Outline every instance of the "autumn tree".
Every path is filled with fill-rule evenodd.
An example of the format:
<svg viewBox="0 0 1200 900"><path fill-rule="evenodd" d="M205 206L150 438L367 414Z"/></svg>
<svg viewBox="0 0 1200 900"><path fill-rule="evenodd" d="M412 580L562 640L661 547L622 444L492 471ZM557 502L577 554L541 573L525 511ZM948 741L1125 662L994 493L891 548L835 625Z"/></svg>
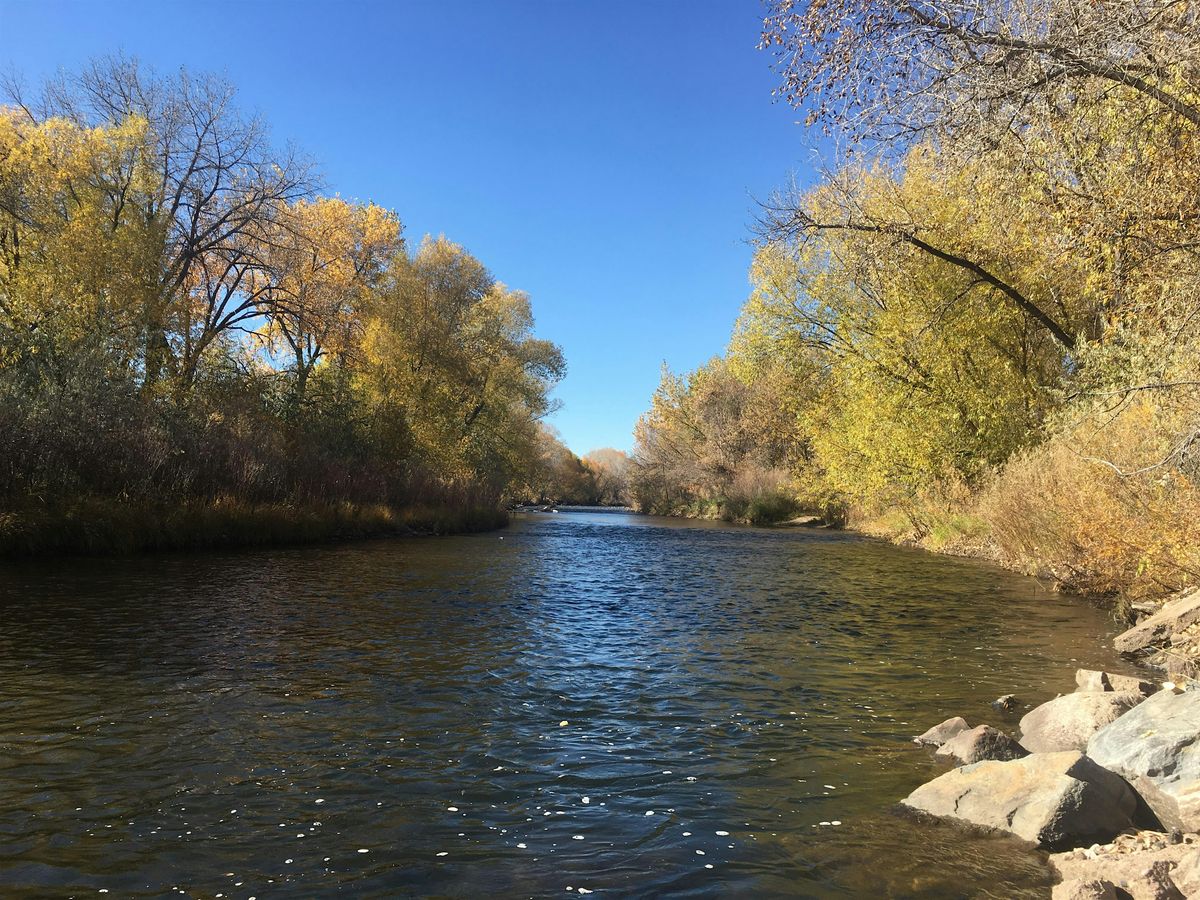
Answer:
<svg viewBox="0 0 1200 900"><path fill-rule="evenodd" d="M0 109L0 368L24 366L27 374L62 379L72 364L85 357L105 366L132 371L137 362L138 309L155 256L157 235L154 225L110 204L113 184L99 174L126 167L125 188L133 191L147 184L152 173L137 164L150 137L147 121L134 117L115 125L87 129L61 117L37 123L16 108Z"/></svg>
<svg viewBox="0 0 1200 900"><path fill-rule="evenodd" d="M159 246L140 301L143 377L148 388L169 374L176 389L186 392L193 384L206 351L224 336L250 329L259 315L267 281L259 277L265 264L263 248L279 214L288 204L310 195L315 184L310 165L292 152L279 152L271 145L263 121L241 115L235 104L235 88L222 78L185 72L166 78L147 72L134 60L118 57L96 60L76 75L61 74L33 98L14 83L7 86L18 108L32 123L61 120L83 130L131 121L144 121L148 138L133 152L103 159L88 172L89 181L104 195L109 230L116 232L131 223L155 229Z"/></svg>
<svg viewBox="0 0 1200 900"><path fill-rule="evenodd" d="M589 452L582 457L582 462L590 474L594 485L593 502L601 505L614 506L625 506L631 503L630 487L631 469L631 461L625 452L612 448L601 448Z"/></svg>
<svg viewBox="0 0 1200 900"><path fill-rule="evenodd" d="M1013 132L1068 113L1074 97L1115 91L1147 99L1151 110L1200 126L1200 7L1188 0L1131 0L1111 3L1075 0L768 0L761 45L772 50L782 82L778 93L791 104L808 108L810 121L821 121L828 129L885 140L924 139L931 132L959 135L970 131L991 139L999 131Z"/></svg>
<svg viewBox="0 0 1200 900"><path fill-rule="evenodd" d="M597 487L593 472L563 441L557 430L543 423L539 428L533 451L527 459L527 474L518 499L540 504L548 503L576 505L591 505L597 502Z"/></svg>
<svg viewBox="0 0 1200 900"><path fill-rule="evenodd" d="M337 198L319 198L313 201L303 200L285 208L277 218L272 235L265 245L263 270L257 274L266 297L264 338L272 351L285 351L291 358L293 401L298 408L304 404L309 378L316 366L331 355L342 359L354 353L360 345L372 295L383 286L390 266L403 257L404 247L400 222L394 213L372 204L356 205Z"/></svg>
<svg viewBox="0 0 1200 900"><path fill-rule="evenodd" d="M69 504L85 497L132 503L325 503L342 500L401 505L492 507L521 479L565 365L558 347L535 336L529 296L500 284L465 249L440 238L409 252L397 214L378 205L317 196L314 171L298 153L272 145L263 121L239 112L233 87L220 78L186 72L163 78L118 57L57 77L33 95L9 84L10 105L0 108L0 460L0 495L14 504Z"/></svg>
<svg viewBox="0 0 1200 900"><path fill-rule="evenodd" d="M776 386L770 378L740 378L737 366L718 356L685 377L676 375L665 369L650 408L637 423L630 490L637 506L645 511L666 514L685 514L765 521L782 518L794 511L795 499L787 458L794 445L782 435L767 435L773 422L790 438L792 428L784 406L781 418L769 402L761 402Z"/></svg>
<svg viewBox="0 0 1200 900"><path fill-rule="evenodd" d="M503 482L506 474L519 469L537 434L534 424L554 408L548 391L566 370L559 348L532 335L533 321L528 296L496 282L481 263L459 246L440 238L424 240L408 263L395 266L366 323L362 383L375 409L408 422L419 454L463 478L479 478L489 483Z"/></svg>

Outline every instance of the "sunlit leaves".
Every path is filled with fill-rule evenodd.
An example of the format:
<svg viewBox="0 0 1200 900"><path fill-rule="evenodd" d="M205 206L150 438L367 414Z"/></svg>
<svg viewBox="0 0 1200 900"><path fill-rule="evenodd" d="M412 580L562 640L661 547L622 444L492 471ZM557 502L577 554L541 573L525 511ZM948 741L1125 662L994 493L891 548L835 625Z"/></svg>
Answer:
<svg viewBox="0 0 1200 900"><path fill-rule="evenodd" d="M239 113L231 84L214 76L155 77L130 60L107 59L49 83L40 98L0 110L0 394L16 441L7 482L48 486L37 457L47 423L73 421L61 456L71 458L88 428L118 445L122 418L134 437L112 482L120 492L176 474L172 492L244 490L279 500L291 491L318 497L352 495L390 502L417 494L495 499L524 478L541 419L554 407L548 392L565 371L560 349L534 335L529 296L496 282L479 260L446 239L428 239L410 254L396 213L374 204L317 195L310 165L292 151L272 146L262 121ZM78 468L78 484L100 491L104 459Z"/></svg>

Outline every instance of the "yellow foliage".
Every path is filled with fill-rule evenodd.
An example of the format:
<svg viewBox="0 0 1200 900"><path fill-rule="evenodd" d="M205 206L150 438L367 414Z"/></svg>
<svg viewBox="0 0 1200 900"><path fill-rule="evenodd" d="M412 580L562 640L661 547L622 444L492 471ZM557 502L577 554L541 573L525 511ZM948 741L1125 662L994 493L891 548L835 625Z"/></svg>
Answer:
<svg viewBox="0 0 1200 900"><path fill-rule="evenodd" d="M1125 408L1099 432L1082 425L1014 458L997 475L980 500L979 509L1001 554L1013 564L1048 575L1076 589L1131 598L1161 595L1200 581L1200 487L1194 478L1174 469L1158 468L1134 475L1122 474L1113 467L1154 465L1168 449L1162 439L1166 430L1152 402L1139 401Z"/></svg>

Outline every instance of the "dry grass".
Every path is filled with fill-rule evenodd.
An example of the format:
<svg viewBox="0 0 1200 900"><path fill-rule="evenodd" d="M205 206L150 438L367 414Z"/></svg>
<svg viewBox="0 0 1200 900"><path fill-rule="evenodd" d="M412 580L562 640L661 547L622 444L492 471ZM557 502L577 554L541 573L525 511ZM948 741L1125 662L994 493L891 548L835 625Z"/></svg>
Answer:
<svg viewBox="0 0 1200 900"><path fill-rule="evenodd" d="M329 503L274 503L250 504L234 500L164 506L122 503L103 499L87 499L64 505L0 512L0 557L58 553L111 554L161 550L282 545L403 534L442 534L486 530L506 524L507 514L493 506L414 506L398 508L381 504Z"/></svg>
<svg viewBox="0 0 1200 900"><path fill-rule="evenodd" d="M994 558L995 552L991 542L989 524L980 517L976 508L978 495L959 479L943 479L914 497L868 506L859 504L850 511L850 520L856 530L897 543L912 544L939 553L987 558Z"/></svg>
<svg viewBox="0 0 1200 900"><path fill-rule="evenodd" d="M1180 469L1165 467L1126 477L1099 460L1114 461L1125 471L1133 471L1162 454L1158 435L1163 434L1150 405L1130 406L1101 430L1075 429L1011 460L982 494L978 507L1005 562L1021 569L1051 577L1070 589L1132 600L1174 592L1200 580L1200 487Z"/></svg>
<svg viewBox="0 0 1200 900"><path fill-rule="evenodd" d="M1200 485L1194 475L1178 465L1150 466L1164 457L1181 427L1174 413L1146 399L1093 419L1086 416L1035 448L1018 454L976 489L954 480L941 481L916 496L892 497L850 509L850 521L854 529L899 543L913 544L938 552L989 558L1016 570L1051 580L1063 589L1124 602L1161 597L1200 583Z"/></svg>

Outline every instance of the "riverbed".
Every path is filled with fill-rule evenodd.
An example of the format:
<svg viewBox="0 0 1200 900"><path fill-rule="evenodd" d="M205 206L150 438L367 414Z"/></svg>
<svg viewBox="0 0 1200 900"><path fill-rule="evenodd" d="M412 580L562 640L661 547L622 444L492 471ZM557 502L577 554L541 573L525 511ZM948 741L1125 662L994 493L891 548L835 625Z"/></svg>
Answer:
<svg viewBox="0 0 1200 900"><path fill-rule="evenodd" d="M1105 613L980 562L934 556L835 532L741 527L601 511L522 514L504 531L458 537L402 539L256 552L0 563L0 895L14 897L109 895L123 897L524 896L1047 897L1051 878L1040 857L1015 841L916 821L896 801L945 767L909 739L952 713L1012 729L988 704L1008 692L1031 705L1072 689L1075 667L1123 669L1106 646L1114 627Z"/></svg>

